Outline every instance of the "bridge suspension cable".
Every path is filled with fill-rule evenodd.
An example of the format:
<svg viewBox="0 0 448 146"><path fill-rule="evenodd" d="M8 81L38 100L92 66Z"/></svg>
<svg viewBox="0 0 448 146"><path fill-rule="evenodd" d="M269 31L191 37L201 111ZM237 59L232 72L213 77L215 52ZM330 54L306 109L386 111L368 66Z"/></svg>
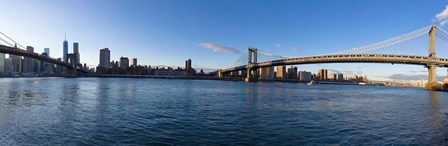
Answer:
<svg viewBox="0 0 448 146"><path fill-rule="evenodd" d="M25 49L24 45L23 47L20 43L18 43L14 40L2 32L0 32L1 36L2 35L14 43L20 48L21 48ZM10 45L11 47L15 46L13 45L9 42L3 39L0 40L2 40L6 43Z"/></svg>
<svg viewBox="0 0 448 146"><path fill-rule="evenodd" d="M326 55L339 54L356 54L374 51L380 49L393 45L409 40L425 35L427 35L428 32L431 28L431 26L428 26L421 29L408 33L395 37L382 41L375 43L359 47L347 50L341 51L334 53L328 54Z"/></svg>

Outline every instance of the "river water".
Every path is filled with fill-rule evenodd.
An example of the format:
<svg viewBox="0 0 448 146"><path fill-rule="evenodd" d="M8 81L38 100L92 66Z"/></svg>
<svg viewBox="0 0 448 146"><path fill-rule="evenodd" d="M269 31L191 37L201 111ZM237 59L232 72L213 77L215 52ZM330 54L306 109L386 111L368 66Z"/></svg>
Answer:
<svg viewBox="0 0 448 146"><path fill-rule="evenodd" d="M385 87L342 85L320 85L310 86L294 83L250 83L226 81L180 80L148 79L108 78L0 78L0 145L124 145L128 144L145 145L293 145L360 144L401 144L448 145L448 92L432 92L417 88Z"/></svg>

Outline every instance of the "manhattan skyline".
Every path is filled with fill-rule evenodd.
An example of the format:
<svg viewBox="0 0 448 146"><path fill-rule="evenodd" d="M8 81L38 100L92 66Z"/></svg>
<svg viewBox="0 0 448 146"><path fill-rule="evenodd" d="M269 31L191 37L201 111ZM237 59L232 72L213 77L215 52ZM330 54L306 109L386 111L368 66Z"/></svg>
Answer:
<svg viewBox="0 0 448 146"><path fill-rule="evenodd" d="M338 2L316 1L288 1L274 2L252 1L197 1L193 2L185 1L133 1L129 2L113 1L96 1L92 2L84 1L15 1L7 3L11 6L0 11L4 19L14 23L8 23L0 24L3 32L23 45L33 46L36 52L43 52L45 48L50 48L52 57L62 58L62 43L66 32L70 53L72 49L71 43L80 42L81 61L94 66L99 65L98 50L102 48L111 48L111 60L116 60L121 56L139 58L139 63L145 65L158 65L181 66L184 60L190 58L195 61L199 68L209 68L216 69L228 67L250 46L256 47L264 51L283 56L303 56L316 55L335 52L364 45L383 40L435 23L446 29L444 18L435 16L442 16L446 4L438 1L418 2L396 1L390 2L382 1L378 2L374 1L360 2L352 1ZM355 74L366 75L374 79L394 79L413 80L426 79L426 69L420 66L379 64L316 64L312 65L298 65L299 70L305 70L314 72L323 67L346 74ZM438 57L448 57L448 50L438 47ZM446 69L439 68L437 72L438 77L446 77ZM353 15L353 11L360 12Z"/></svg>

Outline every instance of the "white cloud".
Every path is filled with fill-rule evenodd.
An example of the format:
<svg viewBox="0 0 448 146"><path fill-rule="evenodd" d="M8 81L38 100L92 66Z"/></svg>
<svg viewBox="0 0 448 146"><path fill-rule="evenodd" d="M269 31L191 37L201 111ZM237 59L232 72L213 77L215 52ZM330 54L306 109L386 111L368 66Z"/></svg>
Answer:
<svg viewBox="0 0 448 146"><path fill-rule="evenodd" d="M292 47L291 49L295 52L300 52L299 48L297 47Z"/></svg>
<svg viewBox="0 0 448 146"><path fill-rule="evenodd" d="M275 44L276 49L277 48L281 48L282 46L280 43L279 44Z"/></svg>
<svg viewBox="0 0 448 146"><path fill-rule="evenodd" d="M204 43L200 43L199 46L205 48L213 50L215 52L224 52L229 53L240 54L241 52L233 48L223 46L211 43L205 42Z"/></svg>
<svg viewBox="0 0 448 146"><path fill-rule="evenodd" d="M445 26L443 25L448 24L448 6L445 6L445 9L441 12L435 16L435 19L439 22L441 26Z"/></svg>

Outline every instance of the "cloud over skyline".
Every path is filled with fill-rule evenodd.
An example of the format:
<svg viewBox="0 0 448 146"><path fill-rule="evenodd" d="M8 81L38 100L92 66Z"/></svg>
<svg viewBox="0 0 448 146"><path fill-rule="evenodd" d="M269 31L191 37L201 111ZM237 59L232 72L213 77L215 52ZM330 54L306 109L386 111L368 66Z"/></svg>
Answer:
<svg viewBox="0 0 448 146"><path fill-rule="evenodd" d="M386 76L382 76L384 77L392 80L405 81L415 81L422 80L427 81L428 77L428 75L426 74L393 74ZM437 75L437 80L439 81L443 81L445 78L445 76L441 75Z"/></svg>
<svg viewBox="0 0 448 146"><path fill-rule="evenodd" d="M300 52L299 48L297 47L292 47L291 49L295 52Z"/></svg>
<svg viewBox="0 0 448 146"><path fill-rule="evenodd" d="M213 50L215 52L223 52L227 53L240 54L241 52L233 48L228 47L215 44L206 42L202 42L204 43L200 43L199 46L204 48Z"/></svg>
<svg viewBox="0 0 448 146"><path fill-rule="evenodd" d="M445 6L445 8L442 12L438 13L435 17L436 21L440 23L441 26L443 26L447 24L448 22L448 6Z"/></svg>
<svg viewBox="0 0 448 146"><path fill-rule="evenodd" d="M275 44L276 49L277 48L281 48L282 46L282 44L278 43L279 44Z"/></svg>

